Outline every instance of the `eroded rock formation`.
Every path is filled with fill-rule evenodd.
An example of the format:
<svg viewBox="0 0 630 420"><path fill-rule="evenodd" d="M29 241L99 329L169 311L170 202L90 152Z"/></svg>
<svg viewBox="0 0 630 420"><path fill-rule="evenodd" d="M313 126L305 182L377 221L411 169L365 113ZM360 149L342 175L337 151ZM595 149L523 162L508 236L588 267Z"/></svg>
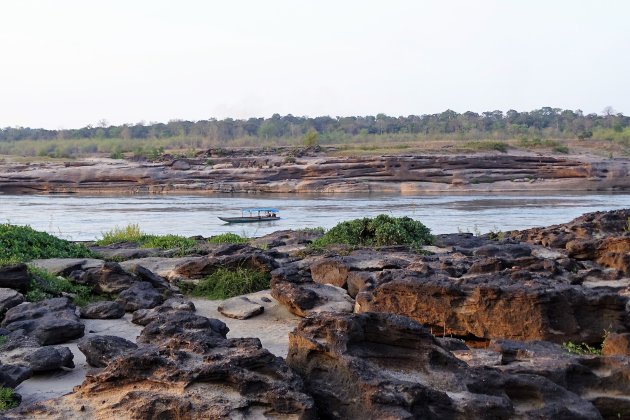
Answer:
<svg viewBox="0 0 630 420"><path fill-rule="evenodd" d="M597 190L626 189L630 187L627 160L585 160L566 158L499 154L472 156L431 156L303 157L289 161L282 157L212 157L213 164L208 165L205 157L157 163L114 161L109 163L41 164L26 165L6 164L0 167L0 193L80 192L159 193L174 191L259 192L305 193L312 192L380 192L413 193L431 191L482 191Z"/></svg>

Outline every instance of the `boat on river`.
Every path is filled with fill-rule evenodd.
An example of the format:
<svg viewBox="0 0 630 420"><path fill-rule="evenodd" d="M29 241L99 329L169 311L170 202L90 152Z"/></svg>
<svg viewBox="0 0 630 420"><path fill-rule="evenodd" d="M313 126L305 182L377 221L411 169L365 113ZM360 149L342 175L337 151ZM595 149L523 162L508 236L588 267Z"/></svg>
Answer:
<svg viewBox="0 0 630 420"><path fill-rule="evenodd" d="M249 208L245 209L242 209L240 217L217 217L221 220L228 223L248 223L279 220L280 218L278 216L279 210L274 208Z"/></svg>

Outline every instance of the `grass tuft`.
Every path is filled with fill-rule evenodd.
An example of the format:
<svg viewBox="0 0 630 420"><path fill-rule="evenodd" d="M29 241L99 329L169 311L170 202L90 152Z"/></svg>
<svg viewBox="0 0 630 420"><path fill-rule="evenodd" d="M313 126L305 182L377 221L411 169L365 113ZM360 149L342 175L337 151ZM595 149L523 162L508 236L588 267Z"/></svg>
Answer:
<svg viewBox="0 0 630 420"><path fill-rule="evenodd" d="M178 254L183 255L197 244L196 240L177 235L152 235L142 232L138 224L130 224L122 228L117 226L111 230L103 233L103 237L96 242L97 245L104 246L121 243L134 243L143 248L175 249L179 250Z"/></svg>
<svg viewBox="0 0 630 420"><path fill-rule="evenodd" d="M244 268L239 268L232 270L224 268L220 268L212 274L204 279L189 292L194 296L203 297L214 300L220 300L268 289L270 286L270 277L268 273L256 270Z"/></svg>
<svg viewBox="0 0 630 420"><path fill-rule="evenodd" d="M233 244L248 243L249 239L238 235L233 233L224 233L214 236L210 237L206 242L213 244Z"/></svg>
<svg viewBox="0 0 630 420"><path fill-rule="evenodd" d="M2 387L0 390L0 411L9 409L14 408L18 406L18 400L13 389L11 388Z"/></svg>

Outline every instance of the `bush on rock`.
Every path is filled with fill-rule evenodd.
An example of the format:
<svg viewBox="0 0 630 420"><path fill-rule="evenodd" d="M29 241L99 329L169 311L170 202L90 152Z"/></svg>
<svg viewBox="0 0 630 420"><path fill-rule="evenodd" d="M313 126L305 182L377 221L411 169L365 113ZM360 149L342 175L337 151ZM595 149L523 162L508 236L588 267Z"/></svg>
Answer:
<svg viewBox="0 0 630 420"><path fill-rule="evenodd" d="M374 218L365 218L342 222L338 224L327 232L320 238L313 242L313 247L323 247L330 244L344 244L356 246L372 246L405 245L417 247L433 243L433 238L429 228L420 222L407 217L393 217L382 214Z"/></svg>

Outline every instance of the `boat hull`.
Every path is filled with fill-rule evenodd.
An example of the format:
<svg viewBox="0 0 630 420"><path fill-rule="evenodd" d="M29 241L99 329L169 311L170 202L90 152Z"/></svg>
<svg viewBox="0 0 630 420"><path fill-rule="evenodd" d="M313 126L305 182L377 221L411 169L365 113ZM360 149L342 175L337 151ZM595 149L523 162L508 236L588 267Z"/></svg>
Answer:
<svg viewBox="0 0 630 420"><path fill-rule="evenodd" d="M278 217L217 217L221 220L227 223L251 223L269 221L275 221L281 219Z"/></svg>

